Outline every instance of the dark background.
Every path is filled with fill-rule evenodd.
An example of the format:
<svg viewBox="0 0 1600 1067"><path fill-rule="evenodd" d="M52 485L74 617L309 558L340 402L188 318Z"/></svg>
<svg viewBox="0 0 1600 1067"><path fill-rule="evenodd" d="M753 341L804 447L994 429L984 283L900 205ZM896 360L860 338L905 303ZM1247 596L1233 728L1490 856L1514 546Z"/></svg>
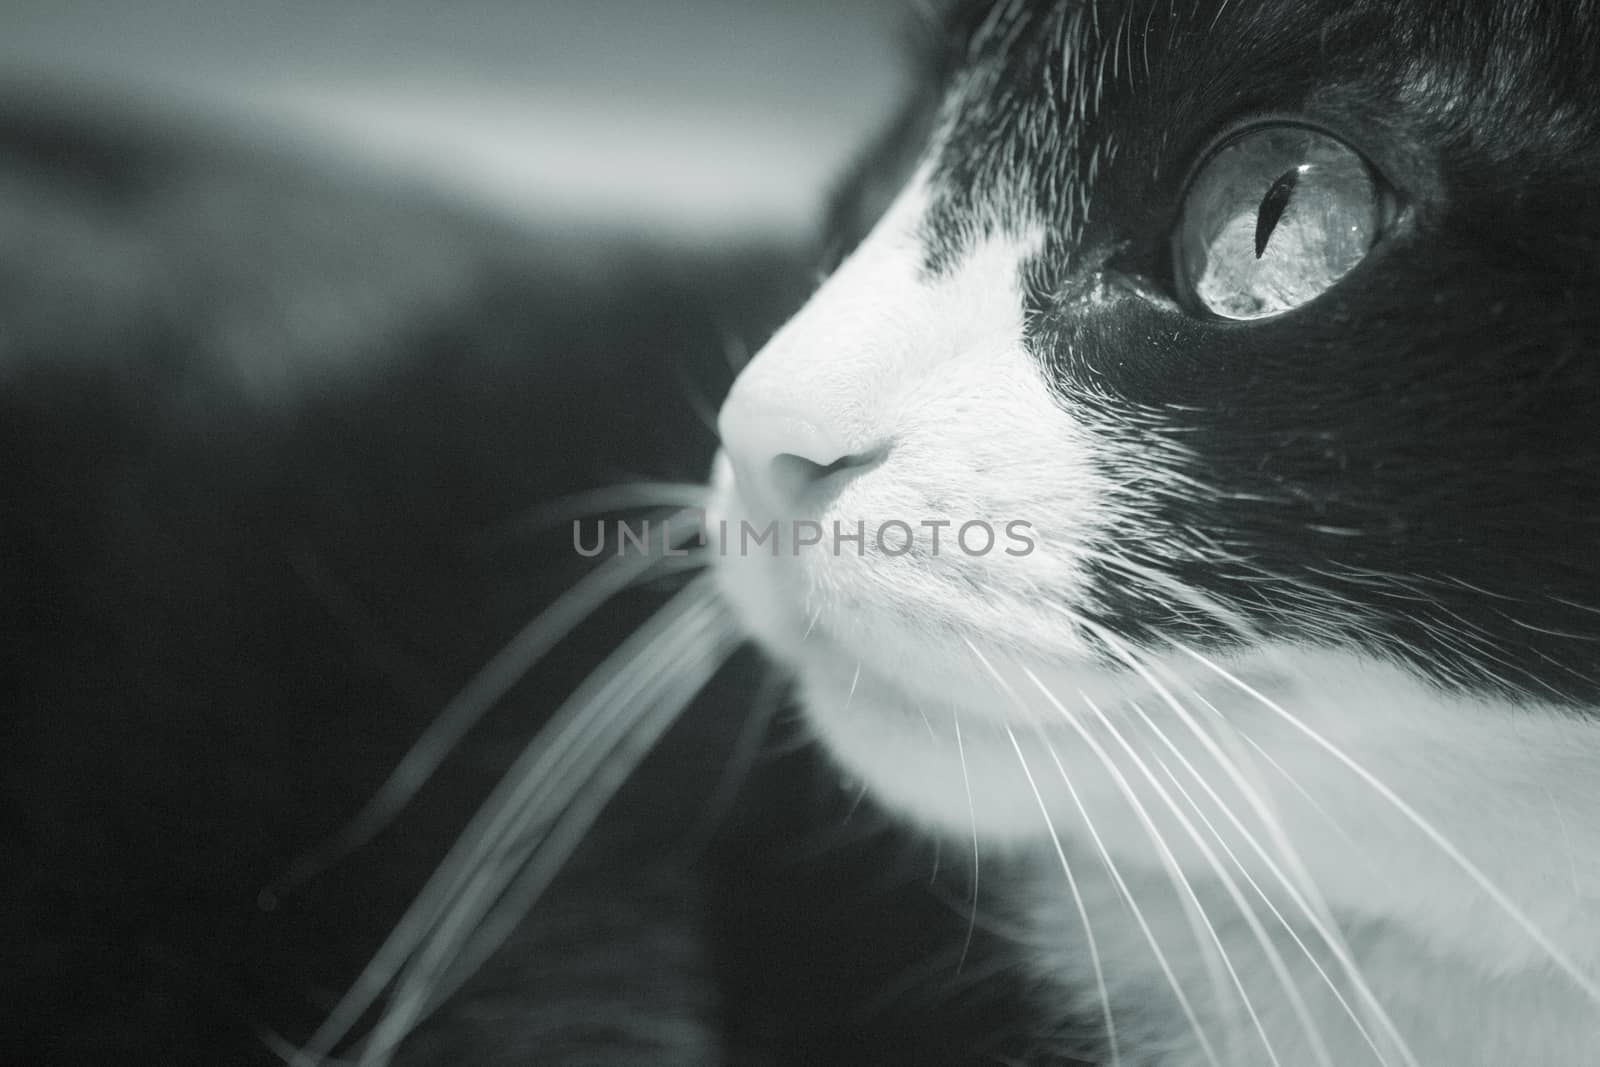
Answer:
<svg viewBox="0 0 1600 1067"><path fill-rule="evenodd" d="M848 3L179 3L8 3L0 13L0 898L0 1064L229 1064L274 1063L264 1033L302 1040L338 998L482 798L561 698L671 590L646 587L598 615L509 695L387 832L316 879L269 899L260 893L296 857L347 821L448 699L515 631L583 572L566 532L518 532L507 522L555 496L629 479L701 480L716 442L706 424L737 363L802 302L815 278L813 224L831 179L897 98L897 5ZM814 755L785 707L750 767L733 756L765 669L746 653L676 728L510 945L406 1050L406 1063L986 1063L1031 1046L982 928L964 971L966 867L926 839L900 835Z"/></svg>

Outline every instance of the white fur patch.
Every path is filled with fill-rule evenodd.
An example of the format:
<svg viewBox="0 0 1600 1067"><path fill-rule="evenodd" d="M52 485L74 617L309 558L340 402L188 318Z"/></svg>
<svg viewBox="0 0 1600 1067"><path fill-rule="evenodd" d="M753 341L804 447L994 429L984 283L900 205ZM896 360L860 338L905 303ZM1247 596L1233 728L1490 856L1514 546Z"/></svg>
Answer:
<svg viewBox="0 0 1600 1067"><path fill-rule="evenodd" d="M728 409L798 413L854 452L883 452L808 519L1029 522L1038 548L1027 556L889 555L876 551L728 554L718 561L719 582L752 634L796 675L808 717L837 760L890 806L926 827L1041 857L1036 916L1057 948L1043 954L1047 972L1092 990L1083 931L1051 838L1075 867L1127 1045L1125 1063L1208 1063L1171 985L1181 987L1220 1065L1408 1063L1403 1044L1420 1064L1581 1064L1600 1043L1600 776L1600 727L1553 709L1450 696L1409 671L1356 654L1263 646L1212 667L1179 649L1138 653L1138 670L1105 668L1070 613L1084 607L1087 547L1108 536L1138 536L1138 515L1101 472L1160 461L1133 455L1054 396L1024 344L1019 268L1038 236L1017 233L978 244L942 278L924 277L916 228L927 200L915 183L863 245L742 374ZM713 521L753 516L724 455L715 469ZM1190 924L1197 901L1211 919L1234 975ZM1138 923L1104 860L1114 864L1146 921ZM1353 976L1358 970L1388 1019L1374 1009ZM1169 957L1164 972L1145 931Z"/></svg>

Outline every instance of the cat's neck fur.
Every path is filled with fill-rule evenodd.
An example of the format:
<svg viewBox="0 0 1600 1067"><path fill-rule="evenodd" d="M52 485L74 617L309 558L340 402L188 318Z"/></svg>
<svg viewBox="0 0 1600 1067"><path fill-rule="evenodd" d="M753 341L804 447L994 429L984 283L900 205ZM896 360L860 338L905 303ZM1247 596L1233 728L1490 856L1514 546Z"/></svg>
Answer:
<svg viewBox="0 0 1600 1067"><path fill-rule="evenodd" d="M1388 1017L1373 1011L1371 1000L1348 979L1346 967L1309 924L1299 921L1291 935L1242 881L1301 1002L1286 996L1281 973L1219 885L1196 880L1193 888L1233 972L1218 967L1219 955L1198 950L1190 911L1180 904L1166 875L1156 871L1122 872L1174 976L1211 1048L1210 1059L1137 923L1131 920L1117 887L1091 851L1068 843L1067 852L1095 932L1118 1033L1117 1048L1124 1065L1252 1067L1276 1062L1284 1067L1324 1062L1440 1065L1473 1063L1571 1065L1589 1062L1600 1038L1594 1012L1583 993L1548 967L1498 974L1397 922L1332 916L1353 964ZM1095 975L1083 946L1080 920L1073 900L1057 888L1062 874L1052 863L1040 872L1032 913L1042 947L1035 960L1049 978L1054 1010L1069 1006L1086 1019L1098 1013ZM1273 906L1287 916L1293 906L1279 896ZM1394 1038L1394 1030L1402 1036L1411 1059ZM1240 987L1250 999L1248 1011L1239 995Z"/></svg>

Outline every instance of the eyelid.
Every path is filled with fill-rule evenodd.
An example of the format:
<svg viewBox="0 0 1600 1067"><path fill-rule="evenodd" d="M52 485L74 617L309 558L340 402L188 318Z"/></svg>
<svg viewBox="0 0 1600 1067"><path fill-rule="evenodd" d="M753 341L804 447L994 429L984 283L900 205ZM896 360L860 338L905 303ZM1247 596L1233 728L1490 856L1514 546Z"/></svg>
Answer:
<svg viewBox="0 0 1600 1067"><path fill-rule="evenodd" d="M1184 310L1184 305L1174 298L1168 287L1143 274L1108 267L1104 273L1105 281L1109 284L1127 291L1153 305L1172 310Z"/></svg>

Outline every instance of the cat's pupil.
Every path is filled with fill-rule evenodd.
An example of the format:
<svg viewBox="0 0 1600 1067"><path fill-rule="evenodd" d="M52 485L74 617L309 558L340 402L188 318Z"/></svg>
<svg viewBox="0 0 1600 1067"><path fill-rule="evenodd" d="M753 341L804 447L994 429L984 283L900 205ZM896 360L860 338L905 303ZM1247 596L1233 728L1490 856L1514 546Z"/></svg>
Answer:
<svg viewBox="0 0 1600 1067"><path fill-rule="evenodd" d="M1262 258L1269 241L1292 197L1301 172L1308 168L1305 164L1285 172L1272 184L1259 207L1254 240L1256 259Z"/></svg>

